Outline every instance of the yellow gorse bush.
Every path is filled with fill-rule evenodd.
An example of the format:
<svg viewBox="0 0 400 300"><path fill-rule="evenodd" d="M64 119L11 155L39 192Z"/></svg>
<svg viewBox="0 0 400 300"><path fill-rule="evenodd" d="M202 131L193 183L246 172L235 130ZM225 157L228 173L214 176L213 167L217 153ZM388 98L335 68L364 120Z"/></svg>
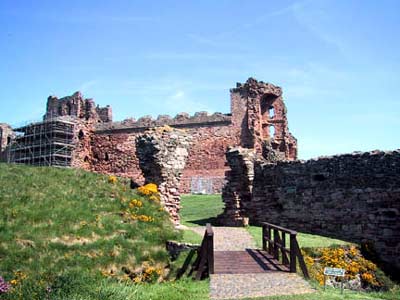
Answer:
<svg viewBox="0 0 400 300"><path fill-rule="evenodd" d="M158 189L157 185L153 183L148 183L150 184L147 184L138 188L137 191L138 189L139 194L147 196L155 195L158 194Z"/></svg>
<svg viewBox="0 0 400 300"><path fill-rule="evenodd" d="M379 286L381 285L377 280L374 272L377 268L375 264L363 258L359 250L356 247L352 246L349 248L325 248L319 249L319 253L318 257L314 258L306 254L304 256L305 262L312 278L316 279L322 286L324 282L323 268L328 267L341 268L346 270L346 277L349 279L353 279L359 274L362 280L362 281L370 286Z"/></svg>

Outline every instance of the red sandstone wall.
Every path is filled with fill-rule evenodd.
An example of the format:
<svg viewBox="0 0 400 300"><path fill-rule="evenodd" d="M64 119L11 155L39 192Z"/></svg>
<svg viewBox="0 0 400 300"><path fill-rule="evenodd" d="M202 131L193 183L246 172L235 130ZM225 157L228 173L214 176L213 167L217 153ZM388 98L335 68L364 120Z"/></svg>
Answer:
<svg viewBox="0 0 400 300"><path fill-rule="evenodd" d="M167 125L187 130L192 136L192 142L186 167L183 173L181 188L182 193L207 191L208 192L221 192L225 179L225 173L227 169L225 154L229 146L241 146L261 151L261 145L264 140L269 140L273 148L281 153L284 159L295 160L297 153L296 141L289 132L286 114L286 109L281 96L283 91L279 87L250 78L245 84L238 84L236 88L231 90L231 114L216 113L212 115L202 112L197 113L193 116L183 113L179 114L174 118L167 116L159 116L155 121L150 117L143 117L138 120L130 119L119 122L98 122L99 117L90 117L85 121L87 126L79 125L84 133L84 137L78 139L73 166L101 173L118 175L131 178L141 185L143 177L139 168L135 145L135 137L149 128ZM54 98L49 99L48 108L48 114L58 112L66 105L70 108L67 113L79 111L81 106L87 102L91 108L95 103L90 99L83 101L80 94L58 100ZM274 137L269 136L267 129L272 126L276 127ZM111 108L104 108L104 115L110 115L106 119L111 121ZM274 117L268 116L268 110L272 107L275 111ZM76 109L72 104L79 104Z"/></svg>
<svg viewBox="0 0 400 300"><path fill-rule="evenodd" d="M112 133L110 134L97 134L93 135L90 147L91 151L91 157L90 170L93 171L108 174L133 178L141 183L143 180L136 155L135 139L138 133Z"/></svg>
<svg viewBox="0 0 400 300"><path fill-rule="evenodd" d="M225 155L225 153L229 146L234 146L240 144L240 133L239 129L232 126L220 126L216 127L204 127L188 130L194 138L189 153L189 157L183 174L181 186L182 192L187 193L191 192L191 184L192 178L209 178L214 192L220 192L224 183L225 173L227 169Z"/></svg>
<svg viewBox="0 0 400 300"><path fill-rule="evenodd" d="M239 144L239 131L232 126L205 126L192 129L185 129L192 135L193 141L189 151L189 156L182 178L181 189L182 194L191 192L191 184L192 178L210 178L213 186L213 192L220 192L224 182L226 168L225 152L229 146L234 146ZM140 132L135 133L125 133L93 134L90 146L90 166L88 169L97 172L133 178L137 183L142 183L143 179L141 172L138 166L138 160L136 155L135 138Z"/></svg>

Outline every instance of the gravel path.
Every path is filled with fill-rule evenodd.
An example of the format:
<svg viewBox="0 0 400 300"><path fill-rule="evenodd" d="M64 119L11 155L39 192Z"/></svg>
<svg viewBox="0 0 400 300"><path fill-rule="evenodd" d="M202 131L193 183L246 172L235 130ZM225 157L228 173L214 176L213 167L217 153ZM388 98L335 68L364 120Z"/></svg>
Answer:
<svg viewBox="0 0 400 300"><path fill-rule="evenodd" d="M315 292L306 281L296 274L292 273L276 272L269 272L271 273L247 274L212 274L210 280L210 299L235 299L261 297L270 296L281 295L302 294Z"/></svg>
<svg viewBox="0 0 400 300"><path fill-rule="evenodd" d="M257 247L251 235L244 228L232 227L213 227L214 235L214 251L236 251L248 249L253 249ZM203 236L205 231L205 227L191 227L190 229Z"/></svg>

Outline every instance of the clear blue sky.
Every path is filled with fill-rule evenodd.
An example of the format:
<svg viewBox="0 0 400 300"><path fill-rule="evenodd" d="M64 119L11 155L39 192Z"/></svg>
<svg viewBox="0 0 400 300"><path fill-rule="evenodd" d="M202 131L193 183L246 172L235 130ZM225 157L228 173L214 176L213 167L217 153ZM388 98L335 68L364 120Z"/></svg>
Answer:
<svg viewBox="0 0 400 300"><path fill-rule="evenodd" d="M288 109L290 130L298 138L300 159L364 149L399 149L400 112L400 1L322 1L237 1L233 0L203 1L102 1L98 0L58 1L0 0L0 122L18 124L26 120L40 119L45 110L46 98L51 94L63 97L79 90L99 104L112 106L115 120L146 115L175 114L182 111L229 112L229 89L251 76L281 86Z"/></svg>

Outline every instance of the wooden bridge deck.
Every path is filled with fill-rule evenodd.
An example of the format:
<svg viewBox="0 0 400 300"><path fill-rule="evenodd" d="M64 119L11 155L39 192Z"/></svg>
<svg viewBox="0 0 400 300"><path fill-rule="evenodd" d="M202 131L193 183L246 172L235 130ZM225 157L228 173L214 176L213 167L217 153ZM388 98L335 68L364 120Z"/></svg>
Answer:
<svg viewBox="0 0 400 300"><path fill-rule="evenodd" d="M247 249L244 251L214 251L214 274L249 274L273 272L289 272L289 268L273 258L273 256L264 251L256 249Z"/></svg>
<svg viewBox="0 0 400 300"><path fill-rule="evenodd" d="M197 280L210 275L210 299L217 300L249 298L282 295L302 294L313 292L308 283L296 273L296 261L298 261L306 278L308 274L296 239L296 232L264 222L262 239L264 250L254 249L256 246L253 239L245 229L241 228L215 227L215 240L213 228L207 224L203 240L196 259L193 265L193 275ZM289 235L290 248L286 248L286 239Z"/></svg>

